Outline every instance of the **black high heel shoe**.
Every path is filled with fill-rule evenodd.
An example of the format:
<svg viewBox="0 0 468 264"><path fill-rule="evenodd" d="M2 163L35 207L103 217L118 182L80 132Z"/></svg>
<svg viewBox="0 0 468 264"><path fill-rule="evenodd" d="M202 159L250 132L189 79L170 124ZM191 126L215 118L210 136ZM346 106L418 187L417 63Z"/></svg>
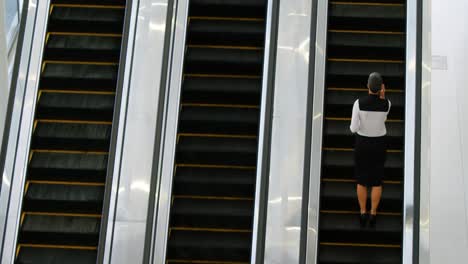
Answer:
<svg viewBox="0 0 468 264"><path fill-rule="evenodd" d="M373 228L376 226L376 220L377 216L375 215L370 214L369 219L369 225L372 229Z"/></svg>
<svg viewBox="0 0 468 264"><path fill-rule="evenodd" d="M366 226L368 218L368 214L366 213L362 213L364 214L360 214L360 219L359 217L360 223L360 227L362 228Z"/></svg>

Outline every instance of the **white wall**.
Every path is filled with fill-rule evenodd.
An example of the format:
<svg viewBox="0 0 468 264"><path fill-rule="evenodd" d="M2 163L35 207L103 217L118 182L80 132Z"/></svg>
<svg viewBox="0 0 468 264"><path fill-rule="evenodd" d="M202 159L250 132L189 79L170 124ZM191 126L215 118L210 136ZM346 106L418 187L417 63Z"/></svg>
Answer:
<svg viewBox="0 0 468 264"><path fill-rule="evenodd" d="M448 263L465 263L468 258L468 62L468 53L467 49L468 37L468 0L432 0L432 51L433 59L431 102L431 153L430 222L430 250L431 264Z"/></svg>

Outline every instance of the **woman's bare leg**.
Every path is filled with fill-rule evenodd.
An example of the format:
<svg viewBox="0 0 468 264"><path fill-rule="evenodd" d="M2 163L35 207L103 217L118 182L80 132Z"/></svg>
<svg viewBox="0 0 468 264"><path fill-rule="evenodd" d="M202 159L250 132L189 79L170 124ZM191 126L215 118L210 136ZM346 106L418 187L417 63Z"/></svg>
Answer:
<svg viewBox="0 0 468 264"><path fill-rule="evenodd" d="M374 186L373 188L372 186L371 197L371 215L375 215L377 214L377 210L381 199L382 193L382 186Z"/></svg>
<svg viewBox="0 0 468 264"><path fill-rule="evenodd" d="M367 187L363 186L364 185L357 184L357 195L360 208L360 213L362 214L366 213L367 209L366 207L367 199Z"/></svg>

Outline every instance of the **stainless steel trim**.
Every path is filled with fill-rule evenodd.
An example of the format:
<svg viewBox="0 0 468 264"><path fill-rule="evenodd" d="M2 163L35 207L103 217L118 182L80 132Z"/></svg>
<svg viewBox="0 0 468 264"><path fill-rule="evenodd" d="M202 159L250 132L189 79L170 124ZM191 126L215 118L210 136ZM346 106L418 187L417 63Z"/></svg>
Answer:
<svg viewBox="0 0 468 264"><path fill-rule="evenodd" d="M110 263L114 232L118 193L118 187L120 180L120 170L123 153L124 130L125 131L128 96L130 89L130 75L133 63L133 50L135 37L137 16L137 7L140 1L130 1L130 3L125 7L131 9L130 17L128 20L130 25L127 38L127 52L125 56L121 56L121 61L125 61L125 68L122 75L123 83L121 94L121 100L119 112L118 128L113 128L113 132L117 133L117 137L114 148L115 154L114 159L112 180L106 184L110 184L110 194L106 230L103 251L103 263ZM120 46L124 46L123 42ZM124 41L125 37L121 40ZM108 170L112 168L109 167Z"/></svg>
<svg viewBox="0 0 468 264"><path fill-rule="evenodd" d="M407 17L406 40L406 75L405 108L405 137L404 160L404 193L403 232L402 255L402 262L405 264L413 263L413 238L414 234L413 230L414 212L414 193L415 151L416 107L416 83L417 35L418 26L417 19L418 1L407 1Z"/></svg>
<svg viewBox="0 0 468 264"><path fill-rule="evenodd" d="M263 167L265 156L269 156L269 153L265 153L265 144L269 144L266 141L266 124L267 114L269 82L270 76L269 77L270 69L270 52L274 41L271 39L272 33L273 13L274 13L273 6L274 0L269 0L267 4L266 27L264 49L263 72L261 99L259 131L258 138L258 153L257 157L256 180L253 227L252 235L252 242L251 246L252 250L250 263L257 263L257 248L259 244L264 242L258 240L260 234L258 234L260 222L260 210L262 199L262 191L265 186L262 186L263 178L268 176L267 171L266 174Z"/></svg>
<svg viewBox="0 0 468 264"><path fill-rule="evenodd" d="M430 162L431 126L431 101L431 92L432 88L431 77L431 62L432 58L431 53L431 0L423 0L423 9L422 42L422 73L421 112L421 153L420 200L420 218L419 263L426 264L430 264L430 188L431 166Z"/></svg>
<svg viewBox="0 0 468 264"><path fill-rule="evenodd" d="M166 262L166 254L170 211L174 168L179 111L180 107L180 98L183 75L183 69L185 54L185 45L188 16L188 12L189 0L180 0L175 2L176 6L175 26L172 47L172 59L170 64L168 90L168 95L166 99L166 103L165 118L163 127L163 144L161 148L162 153L158 176L160 179L159 199L156 199L157 203L157 213L153 222L153 245L150 256L150 263L158 264Z"/></svg>
<svg viewBox="0 0 468 264"><path fill-rule="evenodd" d="M128 40L134 43L128 54L129 74L125 76L125 83L128 87L127 98L123 98L122 106L126 105L126 110L121 108L121 126L118 140L122 142L121 153L114 165L114 177L119 177L118 182L112 186L116 196L115 213L111 221L113 226L108 227L112 242L105 263L121 264L134 263L144 263L144 252L147 227L154 154L154 149L157 130L160 91L165 88L160 85L162 76L168 5L168 0L140 0L132 2L136 13L133 13L136 24L133 34Z"/></svg>
<svg viewBox="0 0 468 264"><path fill-rule="evenodd" d="M275 78L274 84L273 115L271 126L270 164L268 190L268 198L265 241L265 252L264 263L285 263L292 264L299 263L300 253L302 214L302 206L304 185L304 167L306 162L304 158L304 146L306 141L307 107L310 86L309 81L309 74L311 65L309 61L311 24L312 19L312 0L288 0L279 2L279 10Z"/></svg>
<svg viewBox="0 0 468 264"><path fill-rule="evenodd" d="M33 123L38 91L38 87L41 71L41 63L46 32L49 8L49 1L41 1L31 0L29 1L24 43L22 49L22 57L20 61L20 71L18 76L15 102L4 172L3 170L2 191L0 197L1 209L0 216L3 232L1 259L2 263L13 263L15 259L16 244L21 213L22 200L30 147L30 140L32 133Z"/></svg>
<svg viewBox="0 0 468 264"><path fill-rule="evenodd" d="M328 0L318 0L317 11L317 21L315 51L315 76L313 101L312 128L310 175L309 189L307 245L306 262L308 264L317 263L318 251L319 246L318 241L320 206L320 197L321 175L323 125L324 119L323 113L324 109L325 78L326 70L327 27L328 15Z"/></svg>

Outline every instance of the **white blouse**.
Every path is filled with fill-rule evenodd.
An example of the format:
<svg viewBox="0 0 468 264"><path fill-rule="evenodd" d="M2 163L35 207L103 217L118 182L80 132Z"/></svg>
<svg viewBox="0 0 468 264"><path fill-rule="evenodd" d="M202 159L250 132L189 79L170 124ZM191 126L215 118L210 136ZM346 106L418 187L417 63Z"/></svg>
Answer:
<svg viewBox="0 0 468 264"><path fill-rule="evenodd" d="M368 97L361 99L356 100L353 106L351 122L350 129L352 133L356 133L359 135L369 137L378 137L385 136L387 132L385 122L391 107L391 103L388 99L386 100L382 100L375 96L368 96Z"/></svg>

